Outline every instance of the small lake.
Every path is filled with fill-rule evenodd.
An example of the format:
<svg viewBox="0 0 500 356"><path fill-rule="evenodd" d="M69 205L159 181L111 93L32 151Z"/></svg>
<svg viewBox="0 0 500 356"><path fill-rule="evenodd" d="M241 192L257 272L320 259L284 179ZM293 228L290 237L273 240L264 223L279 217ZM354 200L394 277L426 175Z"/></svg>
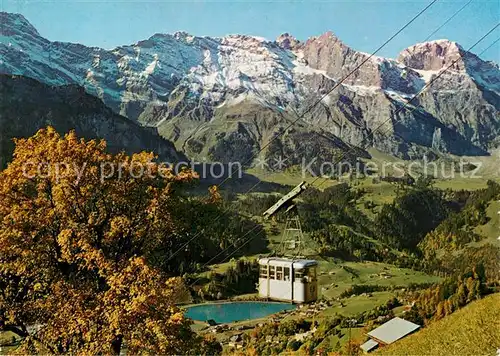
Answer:
<svg viewBox="0 0 500 356"><path fill-rule="evenodd" d="M263 302L230 302L226 303L218 303L202 304L188 307L185 316L194 320L201 321L205 321L212 319L219 323L229 323L237 321L261 318L277 313L284 310L291 310L296 308L296 305L285 303Z"/></svg>

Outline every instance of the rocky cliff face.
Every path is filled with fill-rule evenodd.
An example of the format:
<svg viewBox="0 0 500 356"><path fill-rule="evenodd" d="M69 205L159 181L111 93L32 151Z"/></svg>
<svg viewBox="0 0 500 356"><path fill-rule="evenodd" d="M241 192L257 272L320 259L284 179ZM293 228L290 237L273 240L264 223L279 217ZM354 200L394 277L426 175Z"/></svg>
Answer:
<svg viewBox="0 0 500 356"><path fill-rule="evenodd" d="M80 84L89 93L98 97L115 112L143 125L152 127L192 158L228 162L235 159L250 159L253 153L273 141L263 153L267 157L294 152L292 148L308 143L316 148L307 149L311 155L321 153L326 159L347 147L365 148L371 146L404 158L418 157L430 151L468 155L485 154L488 149L499 143L500 129L500 72L497 65L482 60L453 42L442 40L416 45L402 51L397 60L375 57L353 50L329 32L302 43L286 33L273 42L252 36L234 35L221 38L197 37L185 33L157 34L144 41L107 50L45 40L21 15L1 13L3 41L0 45L2 72L27 76L51 85ZM415 111L404 110L395 115L398 109L456 59L458 63L429 87L414 103ZM332 87L351 72L351 76L278 139L272 139L296 119L296 113L304 112Z"/></svg>
<svg viewBox="0 0 500 356"><path fill-rule="evenodd" d="M456 70L464 70L465 68L464 56L465 52L463 48L458 43L445 40L440 40L414 45L402 51L397 60L409 67L419 70L439 70L450 65L457 60L459 61L451 67Z"/></svg>

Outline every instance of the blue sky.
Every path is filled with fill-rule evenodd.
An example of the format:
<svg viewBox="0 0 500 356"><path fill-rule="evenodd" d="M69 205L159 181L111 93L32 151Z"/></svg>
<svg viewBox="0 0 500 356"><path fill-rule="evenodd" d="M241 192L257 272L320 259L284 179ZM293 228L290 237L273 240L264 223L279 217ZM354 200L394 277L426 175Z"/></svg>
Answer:
<svg viewBox="0 0 500 356"><path fill-rule="evenodd" d="M346 43L355 49L366 52L372 52L403 25L428 4L431 0L405 1L400 0L386 1L355 0L343 1L171 1L88 0L82 1L72 0L1 0L2 11L21 13L37 28L41 35L51 40L75 42L109 49L119 45L128 44L147 38L155 33L170 33L181 30L195 35L220 36L235 33L254 35L274 39L283 32L288 32L300 40L319 35L330 30ZM447 38L458 42L467 48L500 21L500 0L475 0L430 39ZM394 58L405 47L422 41L468 1L440 0L378 54ZM474 53L479 53L500 37L500 27L474 49ZM500 41L483 54L483 58L500 62Z"/></svg>

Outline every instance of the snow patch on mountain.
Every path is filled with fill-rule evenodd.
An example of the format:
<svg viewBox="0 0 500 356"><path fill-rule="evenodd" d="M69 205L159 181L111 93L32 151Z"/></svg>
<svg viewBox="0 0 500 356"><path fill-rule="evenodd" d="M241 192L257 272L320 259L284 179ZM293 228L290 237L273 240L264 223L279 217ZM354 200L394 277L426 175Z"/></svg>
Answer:
<svg viewBox="0 0 500 356"><path fill-rule="evenodd" d="M364 96L368 96L376 94L382 91L381 87L377 86L373 86L357 85L342 84L343 87L360 95Z"/></svg>
<svg viewBox="0 0 500 356"><path fill-rule="evenodd" d="M414 71L418 73L420 75L424 82L426 84L430 83L433 78L441 72L441 70L422 70L414 69Z"/></svg>
<svg viewBox="0 0 500 356"><path fill-rule="evenodd" d="M321 75L333 81L335 81L335 79L329 76L325 70L321 70L310 67L306 65L304 60L301 60L299 56L296 60L292 61L293 66L292 70L294 74L307 76L310 75Z"/></svg>
<svg viewBox="0 0 500 356"><path fill-rule="evenodd" d="M159 66L158 54L155 53L153 56L153 61L148 65L147 66L142 73L142 75L146 77L153 73L156 67Z"/></svg>

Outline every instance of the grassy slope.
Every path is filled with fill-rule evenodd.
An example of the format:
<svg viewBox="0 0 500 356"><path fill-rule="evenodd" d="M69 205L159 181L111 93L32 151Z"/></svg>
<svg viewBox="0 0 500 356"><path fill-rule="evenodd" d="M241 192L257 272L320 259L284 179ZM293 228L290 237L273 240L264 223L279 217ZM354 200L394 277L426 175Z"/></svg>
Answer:
<svg viewBox="0 0 500 356"><path fill-rule="evenodd" d="M344 291L354 284L364 284L390 286L406 286L412 283L430 283L437 282L441 279L435 276L431 276L424 273L411 270L412 269L399 268L389 264L374 262L349 262L337 263L321 260L319 262L319 270L318 283L320 287L320 294L324 297L329 299L338 297ZM347 270L342 267L344 266L349 268Z"/></svg>
<svg viewBox="0 0 500 356"><path fill-rule="evenodd" d="M384 291L382 292L375 292L371 293L371 296L361 295L353 296L345 299L340 302L336 302L330 307L319 313L317 319L333 317L336 314L348 316L355 315L371 310L378 306L386 304L395 294L389 291Z"/></svg>
<svg viewBox="0 0 500 356"><path fill-rule="evenodd" d="M377 354L396 355L494 355L500 347L500 307L500 292L473 303L443 319L436 322L416 333L390 346L383 348Z"/></svg>
<svg viewBox="0 0 500 356"><path fill-rule="evenodd" d="M355 183L354 187L358 189L362 189L366 192L359 200L356 207L372 220L373 220L380 211L383 205L392 203L396 195L396 185L382 181L378 183L374 183L372 178L366 178ZM375 206L370 209L366 208L364 204L368 202L375 204Z"/></svg>
<svg viewBox="0 0 500 356"><path fill-rule="evenodd" d="M492 151L489 156L456 156L450 155L433 162L427 162L427 172L434 175L434 164L437 165L437 175L438 185L442 185L442 188L463 189L478 189L484 187L488 179L500 180L500 173L499 169L500 163L500 148ZM401 174L401 169L396 170L392 169L392 165L388 165L387 163L397 163L407 169L412 162L416 162L420 164L411 166L411 173L420 174L424 172L424 166L425 162L422 160L412 161L402 160L374 149L368 150L372 157L369 161L375 163L381 173L382 169L386 163L385 173L388 175L395 174ZM460 162L474 164L478 169L474 171L464 171L461 175L460 170ZM454 178L449 178L455 169Z"/></svg>
<svg viewBox="0 0 500 356"><path fill-rule="evenodd" d="M477 245L486 243L490 243L500 248L500 240L498 239L500 236L500 202L494 200L489 206L487 210L487 215L489 219L488 223L484 225L476 227L475 232L481 235L486 237L486 238L476 243L471 244L473 245Z"/></svg>

